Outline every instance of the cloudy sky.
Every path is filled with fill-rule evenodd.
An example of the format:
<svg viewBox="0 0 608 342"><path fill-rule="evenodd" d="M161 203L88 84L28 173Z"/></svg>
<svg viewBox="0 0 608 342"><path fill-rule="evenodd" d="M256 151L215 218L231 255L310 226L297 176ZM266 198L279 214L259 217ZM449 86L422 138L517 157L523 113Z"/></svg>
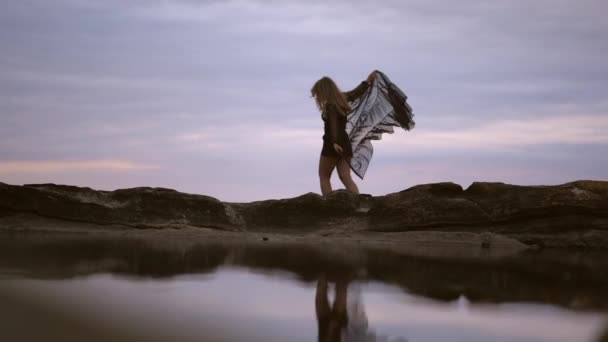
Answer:
<svg viewBox="0 0 608 342"><path fill-rule="evenodd" d="M308 91L320 76L329 75L345 90L353 88L374 69L382 70L407 94L416 116L417 127L411 133L400 130L374 143L375 153L365 180L358 182L363 193L380 194L398 191L420 183L451 181L467 186L474 181L498 181L519 184L558 184L579 179L608 179L608 19L608 3L603 0L398 0L384 1L254 0L226 1L177 0L0 0L0 182L15 184L51 182L109 190L139 186L156 186L209 195L228 201L244 201L295 196L307 192L319 192L317 172L323 124Z"/></svg>

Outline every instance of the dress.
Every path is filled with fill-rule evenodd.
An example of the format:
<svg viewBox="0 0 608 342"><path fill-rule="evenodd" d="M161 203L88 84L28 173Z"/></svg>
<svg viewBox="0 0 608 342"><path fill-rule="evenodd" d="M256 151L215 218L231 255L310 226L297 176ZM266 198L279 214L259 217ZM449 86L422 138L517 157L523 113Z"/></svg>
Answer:
<svg viewBox="0 0 608 342"><path fill-rule="evenodd" d="M353 154L352 146L348 135L346 131L347 116L335 103L329 103L326 106L322 116L324 123L323 145L321 153L321 156L343 158L352 158ZM344 93L348 101L351 102L356 100L368 89L369 85L367 81L363 81L354 89L348 92ZM333 145L335 142L342 147L342 154L338 154Z"/></svg>

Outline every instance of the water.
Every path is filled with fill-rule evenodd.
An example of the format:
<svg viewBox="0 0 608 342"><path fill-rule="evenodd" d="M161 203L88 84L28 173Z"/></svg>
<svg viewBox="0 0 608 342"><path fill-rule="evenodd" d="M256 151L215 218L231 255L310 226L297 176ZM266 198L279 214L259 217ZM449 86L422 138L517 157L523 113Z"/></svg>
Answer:
<svg viewBox="0 0 608 342"><path fill-rule="evenodd" d="M552 341L598 341L608 328L605 254L566 252L544 252L502 256L456 257L411 255L404 251L393 251L346 246L285 244L281 243L170 243L161 240L73 237L18 236L0 238L0 341L317 341L319 332L329 335L332 329L353 341Z"/></svg>

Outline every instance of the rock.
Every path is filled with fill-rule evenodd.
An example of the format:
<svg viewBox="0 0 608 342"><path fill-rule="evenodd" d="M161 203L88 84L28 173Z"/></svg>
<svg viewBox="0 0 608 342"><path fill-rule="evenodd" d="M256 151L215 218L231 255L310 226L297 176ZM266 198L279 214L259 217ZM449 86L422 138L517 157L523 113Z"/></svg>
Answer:
<svg viewBox="0 0 608 342"><path fill-rule="evenodd" d="M121 225L140 228L176 228L188 226L214 228L227 230L278 233L303 233L324 232L331 235L347 234L351 232L398 232L421 231L489 233L514 238L531 246L548 247L608 248L608 182L584 180L553 186L528 186L475 182L465 190L459 185L450 182L418 185L400 192L377 197L353 194L344 190L335 191L325 197L311 192L294 198L243 203L225 203L208 196L181 193L170 189L144 187L111 191L98 191L90 188L50 184L32 184L17 186L0 183L0 217L14 216L20 213L29 213L44 217L106 225ZM494 242L490 239L481 243L482 248L492 248Z"/></svg>
<svg viewBox="0 0 608 342"><path fill-rule="evenodd" d="M359 196L345 191L334 191L326 197L314 193L310 193L290 199L270 200L249 203L229 204L243 219L248 230L259 231L259 230L302 231L318 230L326 226L334 226L356 215L358 207Z"/></svg>
<svg viewBox="0 0 608 342"><path fill-rule="evenodd" d="M575 187L595 193L603 196L608 195L608 182L604 181L581 180L580 181L576 181L569 184Z"/></svg>
<svg viewBox="0 0 608 342"><path fill-rule="evenodd" d="M185 194L169 189L144 187L111 191L98 191L87 188L49 184L16 186L0 183L0 206L4 211L25 212L33 213L45 217L101 224L120 224L133 227L144 228L167 227L184 225L228 229L235 229L234 223L227 214L223 203L216 199L208 196Z"/></svg>
<svg viewBox="0 0 608 342"><path fill-rule="evenodd" d="M439 196L443 195L448 196L457 196L462 194L463 190L461 186L457 184L449 182L442 182L444 183L426 184L418 185L405 190L400 193L409 192L425 192L430 194Z"/></svg>
<svg viewBox="0 0 608 342"><path fill-rule="evenodd" d="M585 182L576 182L555 186L525 186L509 185L501 183L473 183L465 192L465 198L477 204L481 210L487 214L487 221L496 227L498 232L540 232L544 231L559 232L582 228L587 229L593 226L608 228L608 194L605 190L605 186L608 182Z"/></svg>
<svg viewBox="0 0 608 342"><path fill-rule="evenodd" d="M488 222L488 216L485 211L476 204L465 197L462 188L458 185L451 183L431 184L419 185L397 193L375 198L373 206L368 213L370 217L369 229L379 231L395 231L429 229L435 227L447 228L459 226L468 226Z"/></svg>
<svg viewBox="0 0 608 342"><path fill-rule="evenodd" d="M590 248L606 248L608 245L608 230L590 230L580 235L580 239L584 242L584 246Z"/></svg>

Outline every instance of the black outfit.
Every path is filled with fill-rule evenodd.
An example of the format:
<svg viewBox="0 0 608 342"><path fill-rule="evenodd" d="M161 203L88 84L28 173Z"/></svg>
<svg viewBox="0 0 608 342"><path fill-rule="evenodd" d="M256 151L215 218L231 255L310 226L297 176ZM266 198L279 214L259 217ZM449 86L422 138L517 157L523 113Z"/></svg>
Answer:
<svg viewBox="0 0 608 342"><path fill-rule="evenodd" d="M323 145L321 153L322 156L333 157L342 157L351 158L353 155L352 145L346 132L347 114L342 111L336 103L329 103L325 105L325 109L322 116L324 123ZM368 81L363 81L354 89L348 92L344 93L348 101L352 102L356 100L366 91L369 86ZM333 145L336 142L342 149L344 151L340 154L336 151Z"/></svg>

